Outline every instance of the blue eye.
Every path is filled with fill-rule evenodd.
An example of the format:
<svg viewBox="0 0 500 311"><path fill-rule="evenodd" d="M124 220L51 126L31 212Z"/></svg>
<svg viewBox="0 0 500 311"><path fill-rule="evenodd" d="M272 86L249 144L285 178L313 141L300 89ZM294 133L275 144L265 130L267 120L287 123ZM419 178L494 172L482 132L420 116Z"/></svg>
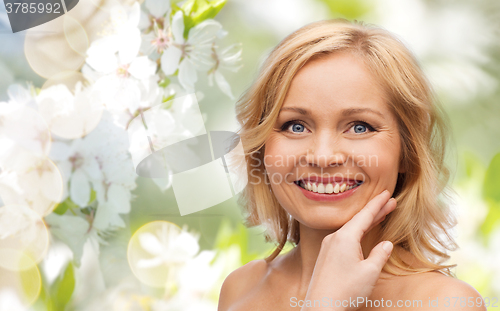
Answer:
<svg viewBox="0 0 500 311"><path fill-rule="evenodd" d="M349 131L351 131L351 130L356 134L362 134L376 131L376 129L367 123L366 122L358 121L357 121L350 127Z"/></svg>
<svg viewBox="0 0 500 311"><path fill-rule="evenodd" d="M361 124L358 124L354 126L354 132L357 133L363 133L367 131L367 127L365 125Z"/></svg>
<svg viewBox="0 0 500 311"><path fill-rule="evenodd" d="M294 133L303 133L307 130L304 124L301 123L301 121L295 120L290 120L292 121L285 122L281 127L281 131L284 131Z"/></svg>
<svg viewBox="0 0 500 311"><path fill-rule="evenodd" d="M302 132L306 129L305 128L302 124L296 123L291 126L293 127L291 127L293 132Z"/></svg>

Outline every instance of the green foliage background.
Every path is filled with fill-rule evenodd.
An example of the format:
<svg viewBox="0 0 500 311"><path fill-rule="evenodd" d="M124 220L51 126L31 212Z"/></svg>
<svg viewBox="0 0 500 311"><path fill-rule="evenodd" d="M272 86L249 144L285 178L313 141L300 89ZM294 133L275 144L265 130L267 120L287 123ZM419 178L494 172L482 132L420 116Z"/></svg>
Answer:
<svg viewBox="0 0 500 311"><path fill-rule="evenodd" d="M261 259L270 254L274 246L264 241L262 228L246 228L243 224L243 212L235 197L206 210L181 217L175 199L172 188L162 193L151 180L139 177L131 212L127 220L127 228L110 237L108 246L101 246L101 254L111 258L115 269L120 269L123 275L131 274L126 259L126 245L132 234L143 225L154 220L166 220L200 233L200 244L202 249L233 250L238 254L236 267L255 259ZM479 94L468 103L457 105L445 94L439 94L450 118L454 140L454 156L449 158L449 164L454 174L453 185L459 195L466 189L474 187L481 189L474 202L487 205L487 214L474 232L473 239L487 249L493 247L492 233L500 227L500 125L500 89L496 88L495 92L486 96ZM242 94L250 85L256 76L263 58L283 37L268 29L268 25L262 25L245 22L247 12L242 9L241 1L223 1L187 0L182 6L188 16L184 35L198 20L215 17L229 33L226 39L228 43L241 42L243 49L243 68L237 73L226 73L235 94ZM200 110L207 115L206 130L234 129L234 101L230 100L217 89L208 87L206 77L201 77L199 88L206 96L200 103ZM70 309L69 304L75 286L74 267L70 262L53 284L44 284L39 300L35 304L35 309L61 310ZM328 17L341 17L375 23L378 21L366 19L375 9L375 2L367 0L309 0L311 4L320 3L326 8ZM458 277L470 283L484 296L500 297L500 285L480 263L471 263L466 267L457 270ZM481 65L483 70L500 82L500 44L491 44L488 54L489 62ZM497 1L477 0L475 4L483 18L497 23L495 29L500 29L499 15L500 7ZM425 0L430 5L455 5L466 1ZM115 275L104 279L107 286L114 286L122 280ZM61 213L72 208L71 202L65 202L54 212ZM215 288L212 294L214 301L218 296L219 288ZM496 39L500 43L500 30ZM263 11L269 8L262 6Z"/></svg>

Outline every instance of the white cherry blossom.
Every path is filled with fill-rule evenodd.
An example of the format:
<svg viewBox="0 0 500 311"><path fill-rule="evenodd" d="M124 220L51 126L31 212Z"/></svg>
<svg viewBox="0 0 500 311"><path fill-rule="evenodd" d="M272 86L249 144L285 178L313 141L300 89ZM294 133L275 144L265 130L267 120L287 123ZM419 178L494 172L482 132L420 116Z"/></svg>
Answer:
<svg viewBox="0 0 500 311"><path fill-rule="evenodd" d="M162 230L156 234L146 232L139 234L139 240L141 247L155 257L148 259L142 259L138 261L137 266L140 268L150 268L162 265L174 265L183 264L194 257L199 252L198 238L188 232L184 229L179 233L175 230L169 230L170 226L162 226Z"/></svg>
<svg viewBox="0 0 500 311"><path fill-rule="evenodd" d="M194 88L200 71L208 75L210 83L214 80L223 92L233 99L229 85L222 74L222 70L236 70L241 53L233 46L220 50L215 42L224 35L221 25L214 20L196 21L185 37L183 2L166 0L144 0L141 11L139 1L131 5L118 2L102 8L110 18L98 32L86 52L86 61L80 70L88 84L77 83L73 91L63 84L36 88L32 86L11 85L7 90L8 100L0 103L0 205L22 204L42 217L53 239L68 245L74 264L85 266L85 257L93 257L98 267L99 243L104 245L111 231L127 226L122 216L130 213L136 182L135 163L148 155L144 138L150 137L152 146L157 150L180 141L206 133L202 115L197 104L203 94ZM178 233L166 232L144 233L139 237L140 247L152 256L138 260L137 264L142 270L150 272L159 267L175 268L167 284L165 297L160 298L137 292L141 306L147 305L152 310L216 310L216 304L206 298L207 292L219 280L222 268L220 262L212 263L216 252L200 251L197 236L184 229ZM35 228L22 218L3 215L0 238L18 232L32 236ZM152 178L163 192L171 186L172 174L165 178ZM147 127L133 122L136 117L149 112ZM1 292L0 296L10 303L11 309L17 303L11 293ZM77 276L77 283L95 284ZM94 254L85 250L90 243L94 245ZM52 276L52 281L62 271L56 268ZM194 283L195 276L203 279Z"/></svg>
<svg viewBox="0 0 500 311"><path fill-rule="evenodd" d="M86 207L89 203L92 188L95 192L98 204L96 213L93 219L93 226L102 231L125 226L119 214L127 214L130 210L131 191L136 187L135 180L136 176L128 150L128 138L125 130L115 125L110 114L105 112L101 121L96 129L82 139L73 140L70 144L63 142L54 142L52 157L56 160L58 165L63 173L65 181L69 184L69 196L74 203L81 207Z"/></svg>
<svg viewBox="0 0 500 311"><path fill-rule="evenodd" d="M52 133L63 138L79 138L86 135L95 128L101 118L103 107L99 102L91 98L91 87L84 87L80 80L75 86L74 95L65 84L54 85L45 89L42 89L36 98L38 106L38 110L47 123Z"/></svg>
<svg viewBox="0 0 500 311"><path fill-rule="evenodd" d="M138 28L140 8L137 2L131 7L118 5L113 7L110 13L111 17L110 23L103 33L103 37L93 42L87 51L87 57L86 62L95 70L103 74L107 74L116 71L120 71L122 75L127 73L129 67L138 54L141 41L140 32Z"/></svg>
<svg viewBox="0 0 500 311"><path fill-rule="evenodd" d="M161 57L161 67L166 76L172 75L179 69L178 76L180 84L188 91L193 91L197 78L197 71L209 70L213 66L214 60L212 57L212 44L222 27L219 23L211 19L204 21L190 29L187 40L184 39L184 20L182 11L178 11L173 17L171 27L173 38L173 42L163 53Z"/></svg>
<svg viewBox="0 0 500 311"><path fill-rule="evenodd" d="M241 67L240 63L242 50L240 44L235 44L228 47L221 49L218 47L214 47L214 51L213 56L217 58L214 66L209 72L208 78L209 80L209 85L212 86L214 79L221 91L232 99L234 99L231 89L230 85L221 73L221 69L230 70L228 71L237 72Z"/></svg>
<svg viewBox="0 0 500 311"><path fill-rule="evenodd" d="M153 26L153 22L160 23L158 24L163 24L165 17L170 10L171 6L170 0L148 0L144 1L145 10L141 10L141 14L139 24L139 28L142 30L146 29L149 27Z"/></svg>
<svg viewBox="0 0 500 311"><path fill-rule="evenodd" d="M69 182L69 187L63 196L64 200L68 194L74 203L81 207L86 207L90 199L91 189L91 181L95 180L99 181L103 181L103 176L96 158L94 154L95 150L89 148L89 145L85 139L77 139L68 144L63 142L57 141L53 143L53 147L51 151L51 156L56 162L62 173L65 184Z"/></svg>
<svg viewBox="0 0 500 311"><path fill-rule="evenodd" d="M127 111L133 114L140 107L143 84L148 84L151 77L155 75L157 65L146 56L138 56L141 43L141 35L138 27L140 10L137 2L132 7L116 6L111 10L111 25L109 29L109 34L93 42L87 52L87 57L86 61L89 67L85 67L87 72L91 69L95 71L93 75L97 78L93 87L93 99L102 102L111 111L118 112Z"/></svg>
<svg viewBox="0 0 500 311"><path fill-rule="evenodd" d="M38 112L34 92L34 90L30 90L20 85L15 84L8 88L9 102L0 102L0 140L2 148L0 148L0 163L5 169L13 166L17 159L21 154L33 154L37 156L43 156L47 155L50 149L50 132L45 122L42 117Z"/></svg>

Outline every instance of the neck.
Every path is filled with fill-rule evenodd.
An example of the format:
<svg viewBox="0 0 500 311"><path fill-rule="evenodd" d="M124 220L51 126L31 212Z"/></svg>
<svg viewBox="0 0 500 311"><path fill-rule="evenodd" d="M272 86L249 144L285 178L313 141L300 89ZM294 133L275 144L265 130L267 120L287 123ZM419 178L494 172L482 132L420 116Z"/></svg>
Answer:
<svg viewBox="0 0 500 311"><path fill-rule="evenodd" d="M322 242L325 236L334 232L330 230L322 230L312 229L300 224L300 241L294 249L289 252L288 256L291 264L296 272L300 280L299 292L304 296L307 291L313 272L317 258L319 254ZM367 258L372 248L376 245L380 230L380 224L365 234L361 241L361 247L364 258Z"/></svg>

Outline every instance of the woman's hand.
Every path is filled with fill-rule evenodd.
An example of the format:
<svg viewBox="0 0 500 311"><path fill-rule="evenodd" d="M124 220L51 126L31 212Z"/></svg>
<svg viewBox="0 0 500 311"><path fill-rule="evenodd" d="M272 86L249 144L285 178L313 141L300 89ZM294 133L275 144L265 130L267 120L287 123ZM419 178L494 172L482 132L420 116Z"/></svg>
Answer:
<svg viewBox="0 0 500 311"><path fill-rule="evenodd" d="M312 301L317 300L326 304L322 297L327 297L329 302L333 301L332 306L322 308L314 307L313 310L353 310L358 309L344 302L344 306L335 307L335 301L355 300L359 297L369 297L379 277L381 271L392 251L393 245L388 241L383 241L373 248L368 258L364 259L360 242L364 234L385 219L386 215L396 208L396 200L390 197L389 191L385 190L366 204L366 206L341 228L323 239L305 301ZM301 310L309 310L305 306Z"/></svg>

